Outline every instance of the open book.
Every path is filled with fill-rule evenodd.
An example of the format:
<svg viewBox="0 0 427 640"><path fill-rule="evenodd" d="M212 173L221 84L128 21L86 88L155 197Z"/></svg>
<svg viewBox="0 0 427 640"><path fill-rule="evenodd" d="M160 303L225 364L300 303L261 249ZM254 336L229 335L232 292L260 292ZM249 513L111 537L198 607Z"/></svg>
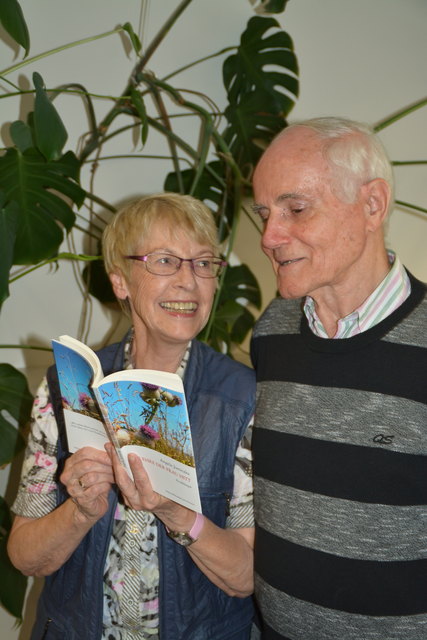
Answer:
<svg viewBox="0 0 427 640"><path fill-rule="evenodd" d="M72 454L85 445L104 450L104 442L112 441L122 463L132 478L127 459L128 453L136 453L140 457L149 476L153 489L162 495L195 511L201 512L201 508L187 407L181 378L176 374L161 371L138 369L122 370L104 377L100 361L95 352L83 343L69 336L62 336L57 340L51 340L59 379L69 449Z"/></svg>

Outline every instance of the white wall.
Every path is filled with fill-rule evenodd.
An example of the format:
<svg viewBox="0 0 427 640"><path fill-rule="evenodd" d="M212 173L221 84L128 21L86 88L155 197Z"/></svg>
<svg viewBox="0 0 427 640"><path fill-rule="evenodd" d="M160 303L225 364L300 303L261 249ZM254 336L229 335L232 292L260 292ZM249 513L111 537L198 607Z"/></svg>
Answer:
<svg viewBox="0 0 427 640"><path fill-rule="evenodd" d="M293 38L300 66L301 91L299 101L290 119L326 115L339 115L375 123L424 96L427 78L425 26L427 22L427 3L423 0L290 0L285 13L276 17ZM4 304L0 318L0 342L4 344L27 343L48 345L50 338L65 332L76 336L81 310L81 297L71 277L69 265L61 264L59 272L42 269L12 285L10 299ZM73 4L61 0L20 0L30 28L33 55L71 41L112 29L117 24L129 21L138 29L140 6L139 0L74 0ZM237 42L246 22L253 13L245 0L194 0L149 66L160 76L181 65ZM80 81L94 93L113 95L122 92L133 62L126 57L119 36L114 36L43 60L9 77L16 82L24 76L30 80L34 68L41 73L49 87L65 82ZM138 164L132 160L120 164L104 163L96 177L96 192L116 204L124 198L161 189L167 165L154 160ZM388 244L397 249L406 264L417 277L427 280L427 253L424 248L427 231L427 217L396 209L392 216L387 237ZM427 159L427 111L422 109L384 131L381 135L393 160ZM250 264L261 280L265 304L274 294L274 282L267 260L258 249L258 236L249 226L241 230L236 252L241 260ZM217 60L182 76L182 86L191 86L207 93L223 107L224 101L220 64ZM427 202L426 167L396 169L397 197L424 206ZM51 358L36 352L2 349L0 358L29 373L33 388ZM78 98L60 98L58 104L70 134L70 147L74 148L83 125L82 107ZM112 316L94 303L92 323L86 341L96 347L110 331ZM154 0L149 8L146 35L147 43L179 0ZM0 637L4 640L27 640L31 611L21 632L13 629L14 619L0 610ZM1 101L2 122L16 120L20 105L16 99ZM12 56L11 46L0 42L1 67L9 66ZM7 469L0 474L0 491L8 483ZM13 494L17 481L11 480L8 487L8 496ZM108 105L99 102L98 113L108 110Z"/></svg>

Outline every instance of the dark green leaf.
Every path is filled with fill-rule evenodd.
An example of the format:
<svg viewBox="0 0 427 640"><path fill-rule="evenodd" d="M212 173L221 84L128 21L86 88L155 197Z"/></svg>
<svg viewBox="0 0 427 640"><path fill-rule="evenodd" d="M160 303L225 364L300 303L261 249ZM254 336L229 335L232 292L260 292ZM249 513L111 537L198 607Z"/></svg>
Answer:
<svg viewBox="0 0 427 640"><path fill-rule="evenodd" d="M18 44L24 48L25 52L25 56L27 56L30 48L30 39L28 30L20 4L15 0L2 0L0 3L0 21L7 32Z"/></svg>
<svg viewBox="0 0 427 640"><path fill-rule="evenodd" d="M65 128L59 115L48 96L45 89L42 77L36 71L33 75L33 80L36 91L34 109L34 122L35 138L37 147L48 161L60 159L59 158L68 136Z"/></svg>
<svg viewBox="0 0 427 640"><path fill-rule="evenodd" d="M225 275L219 300L220 305L224 301L242 299L260 309L261 305L261 295L259 285L256 278L247 265L243 264L236 266L228 266Z"/></svg>
<svg viewBox="0 0 427 640"><path fill-rule="evenodd" d="M4 498L0 496L0 539L7 536L10 530L12 524L12 520L10 510Z"/></svg>
<svg viewBox="0 0 427 640"><path fill-rule="evenodd" d="M0 466L11 461L19 450L22 449L25 443L21 433L14 425L15 422L23 428L29 419L33 399L28 387L25 376L9 364L4 363L0 365Z"/></svg>
<svg viewBox="0 0 427 640"><path fill-rule="evenodd" d="M14 121L10 126L10 134L13 141L17 148L22 152L34 146L34 142L31 129L28 125L21 121Z"/></svg>
<svg viewBox="0 0 427 640"><path fill-rule="evenodd" d="M0 603L11 615L21 620L27 585L27 578L12 565L8 556L6 546L7 542L6 538L0 540L0 573L1 577L0 584Z"/></svg>
<svg viewBox="0 0 427 640"><path fill-rule="evenodd" d="M192 193L192 195L205 203L213 212L217 225L220 230L220 242L222 242L228 237L231 227L234 214L235 196L234 185L229 174L228 168L226 163L222 161L214 161L206 164ZM181 171L181 176L184 187L184 193L189 193L194 181L195 172L192 168ZM176 173L170 172L166 178L164 185L164 190L171 192L179 192L179 187Z"/></svg>
<svg viewBox="0 0 427 640"><path fill-rule="evenodd" d="M13 212L17 216L16 229L16 240L13 264L32 264L50 257L55 254L63 239L63 232L57 221L67 230L71 229L75 220L75 214L65 200L56 194L59 193L68 197L80 207L86 194L76 182L80 165L73 153L69 152L57 161L46 162L42 155L33 148L22 153L16 149L9 149L0 159L0 187L5 193L8 201L13 201L19 205Z"/></svg>
<svg viewBox="0 0 427 640"><path fill-rule="evenodd" d="M244 340L253 327L255 320L254 316L246 307L242 305L240 315L236 318L232 327L231 336L232 342L240 345Z"/></svg>
<svg viewBox="0 0 427 640"><path fill-rule="evenodd" d="M260 15L269 14L273 14L282 13L284 10L288 1L289 0L250 0L252 5L257 4L254 8L255 12Z"/></svg>
<svg viewBox="0 0 427 640"><path fill-rule="evenodd" d="M16 236L16 231L18 215L18 205L14 202L10 202L6 204L6 198L4 192L0 190L0 307L9 294L8 282L10 269L13 263L13 255Z"/></svg>
<svg viewBox="0 0 427 640"><path fill-rule="evenodd" d="M143 146L146 142L148 133L148 123L145 105L140 92L136 89L132 88L131 91L131 97L133 105L136 110L141 121L141 139Z"/></svg>
<svg viewBox="0 0 427 640"><path fill-rule="evenodd" d="M83 273L83 278L88 288L89 293L104 304L110 304L118 302L112 288L111 283L106 273L103 260L95 260L86 264Z"/></svg>
<svg viewBox="0 0 427 640"><path fill-rule="evenodd" d="M129 22L128 22L123 25L123 28L128 34L134 49L138 55L141 49L141 43L137 35L134 31L133 28Z"/></svg>
<svg viewBox="0 0 427 640"><path fill-rule="evenodd" d="M290 36L280 29L278 22L272 18L253 17L249 20L247 28L242 35L240 45L236 53L225 60L223 67L223 77L229 103L225 113L228 123L227 128L223 135L240 167L247 172L248 168L255 165L264 149L275 135L286 125L286 117L292 108L298 93L298 65Z"/></svg>
<svg viewBox="0 0 427 640"><path fill-rule="evenodd" d="M228 354L234 341L242 342L247 332L243 333L242 325L239 324L240 319L245 315L247 310L235 300L228 300L217 308L208 338L209 343L213 348L222 351L225 344ZM202 332L199 338L205 341L205 334ZM252 321L247 330L253 326Z"/></svg>

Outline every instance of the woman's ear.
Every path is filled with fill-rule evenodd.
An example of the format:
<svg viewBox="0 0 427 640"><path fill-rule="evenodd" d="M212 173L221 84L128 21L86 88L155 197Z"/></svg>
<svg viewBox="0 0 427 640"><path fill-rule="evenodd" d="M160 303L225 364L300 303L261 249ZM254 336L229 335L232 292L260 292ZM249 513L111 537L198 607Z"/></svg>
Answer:
<svg viewBox="0 0 427 640"><path fill-rule="evenodd" d="M119 300L125 300L129 295L126 279L121 272L116 272L114 273L110 273L109 276L114 293Z"/></svg>
<svg viewBox="0 0 427 640"><path fill-rule="evenodd" d="M364 190L369 230L375 231L383 225L387 217L391 196L391 190L389 184L383 179L377 178L362 186Z"/></svg>

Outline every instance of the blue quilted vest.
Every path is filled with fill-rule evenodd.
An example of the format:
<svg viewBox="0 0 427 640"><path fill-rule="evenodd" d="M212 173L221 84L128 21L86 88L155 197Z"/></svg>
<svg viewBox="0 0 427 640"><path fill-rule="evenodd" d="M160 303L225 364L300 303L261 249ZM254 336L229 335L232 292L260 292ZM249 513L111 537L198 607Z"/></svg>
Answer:
<svg viewBox="0 0 427 640"><path fill-rule="evenodd" d="M233 474L236 448L254 411L255 381L252 370L218 353L203 343L193 342L184 382L189 412L203 514L221 527L225 525L230 497L233 490ZM160 577L160 640L249 640L253 614L252 598L237 598L228 596L208 580L191 559L187 551L168 537L162 524L158 521L158 546ZM37 618L30 640L100 640L102 631L103 603L103 571L110 540L117 495L112 489L109 498L109 511L90 530L68 561L56 572L47 578L38 605ZM49 387L60 434L58 459L60 470L67 455L62 408L55 367L51 367L48 372ZM105 375L122 368L124 340L120 344L111 345L98 352ZM58 490L58 504L68 497L61 486Z"/></svg>

